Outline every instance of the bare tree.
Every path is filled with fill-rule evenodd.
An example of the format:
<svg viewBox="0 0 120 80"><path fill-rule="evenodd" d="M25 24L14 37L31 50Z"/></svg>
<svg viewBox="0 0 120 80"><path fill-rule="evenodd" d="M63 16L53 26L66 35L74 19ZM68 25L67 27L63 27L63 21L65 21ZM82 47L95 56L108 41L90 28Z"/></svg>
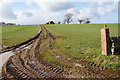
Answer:
<svg viewBox="0 0 120 80"><path fill-rule="evenodd" d="M91 18L86 18L85 21L86 24L89 24L91 22L90 19Z"/></svg>
<svg viewBox="0 0 120 80"><path fill-rule="evenodd" d="M68 23L72 22L72 18L73 14L71 13L67 13L65 16L65 18L64 23L70 24Z"/></svg>
<svg viewBox="0 0 120 80"><path fill-rule="evenodd" d="M81 24L84 20L85 19L78 19L78 22Z"/></svg>
<svg viewBox="0 0 120 80"><path fill-rule="evenodd" d="M58 24L61 24L60 20L59 22L58 20Z"/></svg>

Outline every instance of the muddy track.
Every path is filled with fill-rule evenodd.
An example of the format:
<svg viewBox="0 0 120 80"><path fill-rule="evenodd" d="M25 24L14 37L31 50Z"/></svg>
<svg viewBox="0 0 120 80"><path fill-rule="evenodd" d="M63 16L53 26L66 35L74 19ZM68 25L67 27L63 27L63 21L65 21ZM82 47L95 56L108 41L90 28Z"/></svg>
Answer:
<svg viewBox="0 0 120 80"><path fill-rule="evenodd" d="M33 79L46 78L64 78L63 74L62 74L64 70L59 67L55 66L52 65L46 62L41 60L42 61L38 61L37 57L36 59L37 54L41 52L43 49L44 48L49 47L47 48L51 48L51 47L54 43L55 38L42 24L41 26L41 30L39 34L33 38L32 38L29 40L20 44L10 47L9 47L4 50L1 51L4 52L11 50L14 50L16 54L8 59L8 61L3 65L2 72L2 77L5 78L20 78L31 79L35 78ZM49 44L43 45L42 43L46 40L50 41L49 42ZM27 46L30 46L30 49L23 49Z"/></svg>

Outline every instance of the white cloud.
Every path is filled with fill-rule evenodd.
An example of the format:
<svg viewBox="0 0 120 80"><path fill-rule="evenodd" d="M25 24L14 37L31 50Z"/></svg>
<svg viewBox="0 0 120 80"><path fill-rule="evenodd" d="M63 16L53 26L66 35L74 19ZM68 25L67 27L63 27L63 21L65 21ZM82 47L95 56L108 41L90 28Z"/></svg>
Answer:
<svg viewBox="0 0 120 80"><path fill-rule="evenodd" d="M99 5L99 1L98 3L95 3L91 4L95 6L92 6L90 5L86 8L84 8L80 9L80 12L78 17L81 18L87 18L85 17L92 18L93 19L98 18L102 16L104 16L116 10L117 10L117 4L119 3L115 2L110 2L113 4L109 5L111 4L104 4L107 2L101 3Z"/></svg>
<svg viewBox="0 0 120 80"><path fill-rule="evenodd" d="M4 0L6 1L3 0L5 5L2 5L2 8L0 7L1 8L0 11L0 12L4 13L4 17L2 14L2 20L0 20L1 21L9 22L13 22L19 24L41 24L46 22L50 20L55 20L53 21L57 22L62 20L64 16L65 15L60 14L62 13L51 12L51 15L49 12L45 12L37 9L24 11L24 9L22 10L15 10L13 13L12 7L11 9L10 4L11 4L14 2L10 0L8 1ZM66 9L68 9L69 5L68 7L68 3L64 3L64 4L62 3L57 2L56 5L53 5L54 2L50 4L48 5L50 6L44 7L49 10L48 7L52 7L49 9L52 11L58 11ZM2 9L5 10L6 11L2 11ZM62 8L61 6L63 4ZM17 14L17 16L16 16L15 14ZM40 4L39 6L41 7ZM61 17L62 15L63 17ZM17 19L15 18L17 17ZM27 6L27 3L26 4ZM10 7L7 7L8 6ZM8 11L10 12L7 12Z"/></svg>
<svg viewBox="0 0 120 80"><path fill-rule="evenodd" d="M105 6L107 7L98 7L97 9L98 15L103 16L114 10L114 7L110 5Z"/></svg>
<svg viewBox="0 0 120 80"><path fill-rule="evenodd" d="M26 0L25 3L26 1L26 5L30 6L34 3L33 2L32 0Z"/></svg>
<svg viewBox="0 0 120 80"><path fill-rule="evenodd" d="M67 10L67 13L78 14L79 14L79 11L73 8L71 8Z"/></svg>
<svg viewBox="0 0 120 80"><path fill-rule="evenodd" d="M23 12L23 15L27 16L25 17L30 17L34 15L30 12Z"/></svg>
<svg viewBox="0 0 120 80"><path fill-rule="evenodd" d="M12 9L11 9L9 5L4 5L1 10L1 13L2 17L6 18L7 19L17 19L17 17L14 13Z"/></svg>
<svg viewBox="0 0 120 80"><path fill-rule="evenodd" d="M16 10L17 17L18 15L17 20L12 20L12 22L19 24L44 24L49 21L52 20L57 23L58 21L62 21L64 16L64 14L62 15L61 13L57 13L51 12L51 14L48 13L50 12L45 12L45 13L42 11L35 9L37 10L35 10L31 9L33 10L28 10L25 12L32 12L33 15L30 17L26 17L28 16L23 15L24 10L19 11L21 10L17 11ZM6 22L9 22L9 20L7 19L2 19Z"/></svg>
<svg viewBox="0 0 120 80"><path fill-rule="evenodd" d="M95 8L84 8L80 10L80 15L79 13L78 18L82 19L83 18L98 18L99 16L97 13Z"/></svg>
<svg viewBox="0 0 120 80"><path fill-rule="evenodd" d="M117 12L118 7L118 3L117 2L113 2L111 5L107 5L99 6L97 8L97 12L99 16L103 16L108 14L116 10Z"/></svg>
<svg viewBox="0 0 120 80"><path fill-rule="evenodd" d="M73 5L68 2L59 2L55 0L47 1L49 0L40 1L42 0L35 0L33 1L37 3L35 4L37 4L45 11L54 11L52 12L57 11L66 10L73 7Z"/></svg>
<svg viewBox="0 0 120 80"><path fill-rule="evenodd" d="M15 13L13 11L10 5L12 1L13 0L7 0L7 3L6 0L4 1L5 0L1 0L0 3L0 15L2 18L11 19L17 19L17 17Z"/></svg>

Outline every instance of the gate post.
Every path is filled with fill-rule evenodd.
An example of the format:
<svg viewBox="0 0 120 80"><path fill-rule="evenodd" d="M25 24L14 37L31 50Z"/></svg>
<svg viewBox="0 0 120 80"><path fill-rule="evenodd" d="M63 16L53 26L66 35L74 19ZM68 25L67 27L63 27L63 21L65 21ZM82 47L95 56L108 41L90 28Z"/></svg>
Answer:
<svg viewBox="0 0 120 80"><path fill-rule="evenodd" d="M105 24L103 29L101 29L101 41L102 51L102 55L105 55L106 56L110 54L110 46L111 48L110 43L109 30L109 28L107 28L107 24L106 26Z"/></svg>

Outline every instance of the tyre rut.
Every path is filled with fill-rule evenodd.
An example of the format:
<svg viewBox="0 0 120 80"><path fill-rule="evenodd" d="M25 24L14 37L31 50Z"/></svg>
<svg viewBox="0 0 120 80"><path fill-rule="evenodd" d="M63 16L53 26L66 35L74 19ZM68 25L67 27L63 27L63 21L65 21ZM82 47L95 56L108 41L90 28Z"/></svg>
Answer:
<svg viewBox="0 0 120 80"><path fill-rule="evenodd" d="M6 50L1 51L4 52L11 50L13 50L17 53L16 54L10 57L3 66L2 73L2 77L5 78L23 78L28 79L37 78L35 79L40 78L64 78L63 73L64 70L59 67L55 66L52 65L47 62L41 60L41 61L38 60L36 56L37 56L38 52L39 53L45 48L49 47L51 50L51 47L54 43L55 38L42 24L41 26L41 30L39 34L38 32L38 35L33 38L32 38L29 40L20 44L7 48L6 49ZM48 39L49 43L44 45L43 43L46 39L47 41ZM31 46L30 49L23 49L27 46Z"/></svg>

